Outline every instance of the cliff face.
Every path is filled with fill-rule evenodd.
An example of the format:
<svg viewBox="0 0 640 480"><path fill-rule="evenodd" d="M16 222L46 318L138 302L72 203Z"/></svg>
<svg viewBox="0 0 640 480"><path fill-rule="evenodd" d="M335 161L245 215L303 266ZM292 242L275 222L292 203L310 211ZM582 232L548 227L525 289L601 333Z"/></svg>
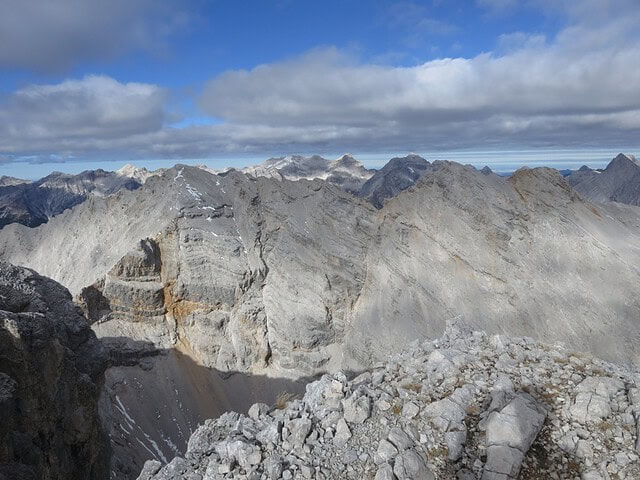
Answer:
<svg viewBox="0 0 640 480"><path fill-rule="evenodd" d="M313 372L319 369L326 369L342 339L347 318L364 278L364 259L367 239L370 235L372 207L321 181L282 182L264 178L252 179L235 171L223 176L213 176L193 168L182 168L170 174L170 204L166 205L165 226L160 232L141 241L127 253L95 284L82 290L79 298L100 337L116 337L127 331L127 336L149 341L163 348L177 348L201 364L223 371L250 371L257 374L269 366L274 374L280 371Z"/></svg>
<svg viewBox="0 0 640 480"><path fill-rule="evenodd" d="M72 302L69 292L62 286L29 270L0 261L0 478L4 480L79 479L108 479L109 445L98 415L98 399L106 364L102 349L86 321Z"/></svg>

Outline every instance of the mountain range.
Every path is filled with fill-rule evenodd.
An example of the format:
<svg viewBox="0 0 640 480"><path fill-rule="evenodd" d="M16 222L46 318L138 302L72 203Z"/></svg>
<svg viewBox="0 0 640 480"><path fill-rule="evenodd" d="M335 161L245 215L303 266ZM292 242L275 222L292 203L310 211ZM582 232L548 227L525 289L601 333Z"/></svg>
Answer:
<svg viewBox="0 0 640 480"><path fill-rule="evenodd" d="M0 177L0 228L12 223L19 223L30 227L34 227L46 222L51 218L85 201L89 195L102 196L112 195L123 189L132 190L139 188L150 174L145 170L128 165L115 172L107 172L102 169L87 171L74 175L56 172L34 182L7 177Z"/></svg>
<svg viewBox="0 0 640 480"><path fill-rule="evenodd" d="M552 168L521 169L507 178L456 163L409 157L395 159L365 180L356 195L326 180L301 178L348 166L354 173L362 170L347 157L328 164L317 157L293 169L289 160L270 161L271 168L283 167L285 174L231 171L216 174L184 164L156 173L135 189L121 188L116 195L86 195L84 201L35 228L13 223L0 230L0 255L4 260L34 269L68 287L111 360L105 374L100 415L108 420L113 447L111 478L134 478L150 456L162 462L181 454L197 424L227 408L256 401L274 401L278 389L301 391L299 379L337 370L360 372L401 351L414 340L440 337L448 320L462 317L469 326L495 334L529 336L625 364L640 365L640 300L635 292L640 276L640 209L620 202L591 200L570 185L579 177L596 178L606 174L625 181L630 176L615 173L636 165L631 158L618 156L602 173L576 172L565 178Z"/></svg>
<svg viewBox="0 0 640 480"><path fill-rule="evenodd" d="M18 223L31 227L45 223L50 218L86 200L89 195L106 196L115 194L122 189L132 190L140 187L149 177L162 174L165 169L159 169L153 172L130 165L126 165L115 172L107 172L103 170L87 171L74 175L55 172L35 182L9 177L0 177L0 229L9 223ZM380 171L366 169L361 162L346 154L336 160L331 161L317 155L306 157L298 155L269 159L260 164L241 169L242 173L258 177L268 177L281 180L321 179L346 191L366 198L379 208L384 200L413 185L430 163L415 155L393 159ZM215 171L202 164L196 167L211 174L226 173L233 169Z"/></svg>

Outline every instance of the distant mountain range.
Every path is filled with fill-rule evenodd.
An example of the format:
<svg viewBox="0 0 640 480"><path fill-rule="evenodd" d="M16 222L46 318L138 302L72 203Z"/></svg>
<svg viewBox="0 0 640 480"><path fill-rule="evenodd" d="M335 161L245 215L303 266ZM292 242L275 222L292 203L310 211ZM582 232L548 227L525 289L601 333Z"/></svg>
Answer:
<svg viewBox="0 0 640 480"><path fill-rule="evenodd" d="M7 177L0 177L0 228L12 223L18 223L31 227L35 227L46 222L51 218L85 201L89 195L102 196L112 195L123 189L132 190L139 188L151 173L145 170L128 165L115 172L108 172L101 169L90 171L86 171L76 175L55 172L41 179L34 182Z"/></svg>
<svg viewBox="0 0 640 480"><path fill-rule="evenodd" d="M263 176L281 179L293 180L308 179L322 179L347 191L353 193L359 192L365 182L374 174L375 170L367 170L363 164L355 159L348 153L336 160L332 161L317 155L306 157L296 155L269 159L258 165L247 167L240 171L255 176Z"/></svg>
<svg viewBox="0 0 640 480"><path fill-rule="evenodd" d="M149 177L162 174L163 168L153 172L129 164L115 172L107 172L103 170L87 171L74 175L55 172L35 182L6 176L0 177L0 229L11 223L19 223L30 227L34 227L86 200L89 195L104 196L112 195L123 189L128 190L138 189ZM346 154L335 160L329 160L317 155L307 157L296 155L268 159L260 164L243 168L241 172L257 177L267 177L282 180L321 179L350 193L365 199L380 210L386 199L394 197L400 192L412 186L427 172L437 170L442 162L437 160L432 163L415 154L391 159L385 166L378 170L368 169L351 155ZM631 155L620 154L604 169L594 169L584 166L577 170L560 170L562 174L573 188L587 199L597 203L612 202L640 205L640 163ZM227 172L234 169L217 171L200 164L197 168L214 174ZM486 166L479 171L487 175L494 173ZM511 173L500 176L508 177Z"/></svg>
<svg viewBox="0 0 640 480"><path fill-rule="evenodd" d="M89 195L102 196L112 195L123 189L132 190L139 188L149 177L162 174L163 169L151 173L145 169L128 165L115 172L107 172L103 170L87 171L74 175L55 172L35 182L9 177L0 177L0 228L12 223L19 223L30 227L34 227L46 222L51 218L85 201ZM380 209L384 200L411 186L428 169L429 162L415 155L393 159L380 171L365 168L361 162L346 154L336 160L329 160L317 155L306 157L298 155L268 159L261 164L244 168L241 172L254 176L275 178L281 180L321 179L350 193L364 197ZM199 164L199 169L212 173L223 173L211 169Z"/></svg>

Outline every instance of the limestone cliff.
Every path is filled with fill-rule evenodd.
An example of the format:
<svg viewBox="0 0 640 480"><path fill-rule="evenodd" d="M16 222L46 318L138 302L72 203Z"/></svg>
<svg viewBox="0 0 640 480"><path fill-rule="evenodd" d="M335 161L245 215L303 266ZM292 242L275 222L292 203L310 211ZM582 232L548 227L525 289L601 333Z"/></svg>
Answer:
<svg viewBox="0 0 640 480"><path fill-rule="evenodd" d="M595 205L582 201L555 169L522 169L507 180L494 175L484 175L472 168L448 162L435 171L425 174L415 187L388 201L377 218L377 230L367 253L367 276L346 339L347 349L363 363L374 361L376 353L390 347L395 351L416 337L432 337L442 333L446 319L461 315L475 326L489 331L533 336L542 340L562 340L575 348L593 352L606 358L624 362L640 362L638 317L640 313L640 299L632 292L640 277L640 209L620 205Z"/></svg>

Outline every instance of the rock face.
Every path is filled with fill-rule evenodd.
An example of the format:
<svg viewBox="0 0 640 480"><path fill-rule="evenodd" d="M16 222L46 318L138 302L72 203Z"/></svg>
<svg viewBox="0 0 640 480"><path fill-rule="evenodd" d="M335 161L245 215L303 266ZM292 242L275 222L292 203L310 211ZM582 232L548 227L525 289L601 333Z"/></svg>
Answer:
<svg viewBox="0 0 640 480"><path fill-rule="evenodd" d="M85 201L88 195L106 196L114 194L122 189L131 190L139 188L141 183L135 176L141 177L142 173L131 169L125 169L121 173L108 172L100 169L93 171L86 171L76 175L72 175L55 172L35 182L16 181L5 176L0 184L0 228L12 223L17 223L32 227L45 223L52 217Z"/></svg>
<svg viewBox="0 0 640 480"><path fill-rule="evenodd" d="M376 232L367 251L367 276L356 306L345 348L364 365L375 360L374 351L397 350L416 337L435 337L441 333L446 319L461 315L475 327L490 331L533 336L538 339L565 341L574 348L595 353L611 360L640 363L637 349L639 329L636 320L640 314L640 303L631 286L639 282L640 248L635 240L640 234L640 212L637 208L618 204L594 205L582 201L556 171L544 168L520 170L508 179L482 174L473 168L444 161L436 171L425 174L414 188L402 192L387 202L376 219Z"/></svg>
<svg viewBox="0 0 640 480"><path fill-rule="evenodd" d="M193 168L181 167L176 171L168 172L170 182L178 187L165 196L164 211L175 211L175 217L166 216L165 225L158 225L160 232L138 243L136 249L125 254L103 278L81 293L80 298L101 337L113 337L124 331L137 332L126 336L150 341L164 349L179 345L200 364L222 371L249 371L260 374L268 366L276 375L291 370L309 373L328 368L344 334L345 324L363 281L366 240L370 235L372 208L322 181L282 182L264 178L252 179L237 172L215 177ZM139 225L149 226L144 218Z"/></svg>
<svg viewBox="0 0 640 480"><path fill-rule="evenodd" d="M349 381L339 372L307 385L304 397L273 408L260 403L251 407L248 417L231 412L203 423L190 438L186 454L165 464L152 460L145 465L138 480L250 478L379 479L500 479L581 478L585 479L638 478L640 471L635 441L640 375L635 371L524 338L514 338L467 331L463 325L452 323L442 338L431 342L415 342L409 349ZM573 413L577 390L601 392L609 408L606 416L578 420ZM354 405L366 405L366 414L354 415Z"/></svg>
<svg viewBox="0 0 640 480"><path fill-rule="evenodd" d="M376 172L362 187L358 193L359 196L368 200L378 209L382 208L385 199L394 197L400 192L414 185L424 173L438 167L437 166L439 162L434 162L433 167L428 161L417 155L411 155L400 158L393 158L381 169Z"/></svg>
<svg viewBox="0 0 640 480"><path fill-rule="evenodd" d="M306 180L322 179L349 192L355 193L359 191L367 180L373 175L374 171L366 169L362 164L350 155L346 154L334 161L327 160L317 155L306 157L296 155L292 156L269 159L259 165L244 168L241 172L257 176L263 176L272 178L293 180L308 179Z"/></svg>
<svg viewBox="0 0 640 480"><path fill-rule="evenodd" d="M0 261L0 478L4 480L23 479L107 479L109 475L109 444L98 415L98 401L106 360L101 347L86 321L73 304L69 292L62 286L29 270Z"/></svg>
<svg viewBox="0 0 640 480"><path fill-rule="evenodd" d="M615 202L638 206L640 205L640 163L631 155L620 154L612 160L604 170L594 170L583 167L567 176L567 181L584 197L596 203Z"/></svg>

